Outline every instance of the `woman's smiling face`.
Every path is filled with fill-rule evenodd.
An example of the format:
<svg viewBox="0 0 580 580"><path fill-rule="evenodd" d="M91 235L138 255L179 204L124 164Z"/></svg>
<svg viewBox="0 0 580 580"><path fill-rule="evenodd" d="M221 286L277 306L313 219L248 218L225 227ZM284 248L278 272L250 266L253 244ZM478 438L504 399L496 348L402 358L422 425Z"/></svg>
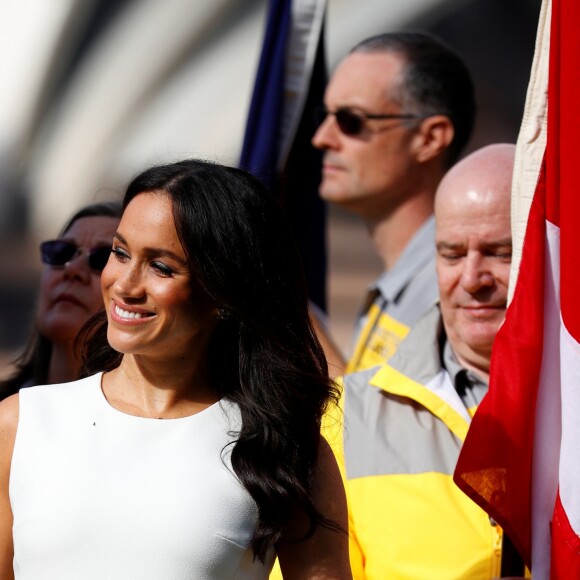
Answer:
<svg viewBox="0 0 580 580"><path fill-rule="evenodd" d="M202 289L190 270L185 252L178 237L174 220L171 197L162 192L140 193L130 201L125 210L113 242L113 254L102 274L101 283L108 319L108 339L111 346L122 353L163 359L167 361L186 357L195 349L204 348L215 324L215 308L206 292Z"/></svg>

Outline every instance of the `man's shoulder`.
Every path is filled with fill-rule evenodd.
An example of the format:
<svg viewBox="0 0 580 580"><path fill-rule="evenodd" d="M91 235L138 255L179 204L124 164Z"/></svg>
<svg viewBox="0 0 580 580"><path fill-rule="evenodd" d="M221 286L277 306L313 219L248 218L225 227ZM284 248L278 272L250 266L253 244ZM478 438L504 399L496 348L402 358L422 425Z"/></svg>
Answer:
<svg viewBox="0 0 580 580"><path fill-rule="evenodd" d="M396 353L389 359L389 364L403 374L423 380L440 371L441 363L439 347L444 330L438 301L434 300L422 315L406 337L401 343Z"/></svg>
<svg viewBox="0 0 580 580"><path fill-rule="evenodd" d="M438 298L438 288L435 261L433 257L420 264L415 264L411 267L405 267L405 264L399 264L391 271L386 271L374 282L373 286L378 292L380 296L386 303L386 312L397 320L410 327L414 326L419 319Z"/></svg>

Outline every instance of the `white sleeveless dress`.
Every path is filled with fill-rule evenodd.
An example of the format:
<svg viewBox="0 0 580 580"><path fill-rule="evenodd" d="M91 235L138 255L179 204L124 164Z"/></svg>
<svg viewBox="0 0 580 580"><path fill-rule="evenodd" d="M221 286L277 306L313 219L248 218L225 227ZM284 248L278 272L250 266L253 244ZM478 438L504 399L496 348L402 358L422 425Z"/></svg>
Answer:
<svg viewBox="0 0 580 580"><path fill-rule="evenodd" d="M272 564L273 553L264 564L255 560L249 544L257 521L257 506L231 470L229 446L240 424L239 408L232 403L223 400L195 415L186 418L163 420L136 417L118 411L109 405L101 390L101 373L85 379L65 384L33 387L20 391L20 415L11 470L9 492L14 518L14 567L16 580L255 580L267 578Z"/></svg>

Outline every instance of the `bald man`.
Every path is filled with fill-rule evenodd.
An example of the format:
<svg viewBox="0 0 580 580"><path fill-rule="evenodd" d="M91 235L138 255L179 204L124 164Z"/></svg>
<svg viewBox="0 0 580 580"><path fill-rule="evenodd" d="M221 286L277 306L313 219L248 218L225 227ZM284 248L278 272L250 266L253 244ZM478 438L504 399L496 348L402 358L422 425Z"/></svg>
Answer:
<svg viewBox="0 0 580 580"><path fill-rule="evenodd" d="M438 187L435 202L436 265L440 300L411 331L387 365L344 376L343 419L340 435L327 431L342 466L349 507L353 574L356 579L437 580L487 580L500 575L501 531L490 518L455 486L451 477L474 412L487 390L492 344L505 315L511 255L510 197L515 145L493 144L474 152L448 171Z"/></svg>

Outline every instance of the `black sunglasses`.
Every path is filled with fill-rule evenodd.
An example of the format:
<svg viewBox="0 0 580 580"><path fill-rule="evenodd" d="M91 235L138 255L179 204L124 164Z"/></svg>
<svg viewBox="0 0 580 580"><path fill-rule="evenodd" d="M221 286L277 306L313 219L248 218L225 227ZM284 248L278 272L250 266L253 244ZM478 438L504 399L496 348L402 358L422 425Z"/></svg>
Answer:
<svg viewBox="0 0 580 580"><path fill-rule="evenodd" d="M364 128L365 124L368 120L403 119L418 119L422 116L414 114L367 114L355 111L349 108L340 108L335 111L329 111L324 107L320 107L315 110L317 125L319 127L328 115L333 115L341 132L346 135L355 136L361 133Z"/></svg>
<svg viewBox="0 0 580 580"><path fill-rule="evenodd" d="M84 250L73 243L61 240L50 240L40 243L41 259L44 264L52 266L65 266ZM111 251L111 246L99 246L88 250L88 262L91 269L101 274L107 262Z"/></svg>

